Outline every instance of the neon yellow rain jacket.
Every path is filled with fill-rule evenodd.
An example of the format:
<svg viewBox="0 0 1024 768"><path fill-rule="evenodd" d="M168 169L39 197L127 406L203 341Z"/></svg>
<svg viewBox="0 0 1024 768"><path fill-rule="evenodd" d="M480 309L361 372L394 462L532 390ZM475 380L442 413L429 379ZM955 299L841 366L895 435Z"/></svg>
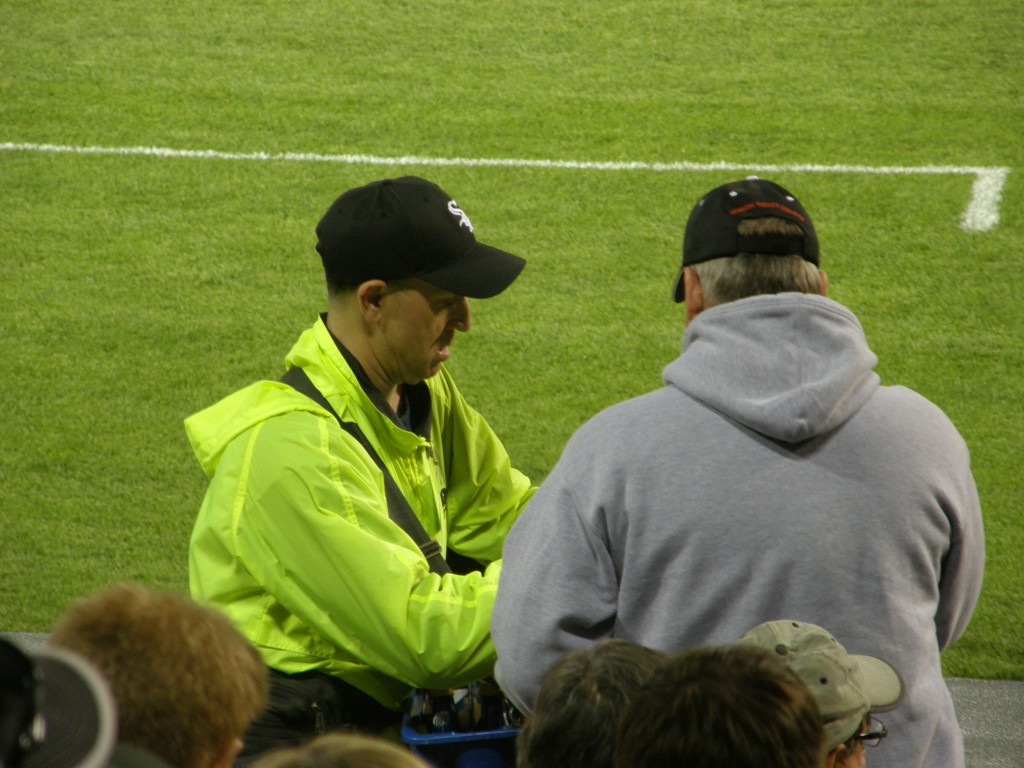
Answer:
<svg viewBox="0 0 1024 768"><path fill-rule="evenodd" d="M460 685L491 674L496 657L489 631L504 538L534 490L527 478L511 466L507 453L484 419L465 402L445 369L428 381L432 410L431 441L400 428L373 406L321 319L301 336L286 358L287 367L301 366L344 421L355 421L376 449L429 534L440 545L489 564L485 571L464 576L432 574L416 543L388 517L382 472L327 411L281 382L261 381L244 388L185 420L186 431L210 484L195 525L190 546L190 587L193 597L221 609L259 650L268 666L287 673L316 670L337 676L396 710L411 687L434 688Z"/></svg>

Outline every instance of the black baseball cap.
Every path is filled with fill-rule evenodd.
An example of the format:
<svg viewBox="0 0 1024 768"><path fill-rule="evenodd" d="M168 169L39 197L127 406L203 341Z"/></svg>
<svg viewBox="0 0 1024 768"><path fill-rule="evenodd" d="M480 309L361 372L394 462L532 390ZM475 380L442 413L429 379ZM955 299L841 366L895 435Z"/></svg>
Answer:
<svg viewBox="0 0 1024 768"><path fill-rule="evenodd" d="M87 659L69 651L45 646L28 652L9 640L0 638L0 765L16 768L47 768L51 766L70 768L99 768L106 766L115 745L117 733L117 711L113 696L104 678Z"/></svg>
<svg viewBox="0 0 1024 768"><path fill-rule="evenodd" d="M784 255L798 255L817 266L819 262L819 244L810 216L793 194L776 183L753 177L719 186L702 196L689 215L684 234L682 268L713 259L745 253ZM775 217L796 223L803 231L803 236L788 237L768 235L740 236L737 232L738 222L745 219ZM681 269L674 288L674 300L682 303L684 296L683 278Z"/></svg>
<svg viewBox="0 0 1024 768"><path fill-rule="evenodd" d="M317 225L317 250L321 257L326 276L333 285L354 286L371 279L390 280L418 278L445 291L472 298L487 298L502 293L516 278L527 262L520 257L477 241L469 218L452 197L434 183L415 176L380 180L345 192L330 207Z"/></svg>

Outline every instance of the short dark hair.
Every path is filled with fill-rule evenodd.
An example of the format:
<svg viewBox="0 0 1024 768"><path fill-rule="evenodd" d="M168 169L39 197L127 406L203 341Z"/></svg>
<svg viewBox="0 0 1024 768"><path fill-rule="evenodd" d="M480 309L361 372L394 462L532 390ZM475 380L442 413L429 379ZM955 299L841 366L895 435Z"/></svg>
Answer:
<svg viewBox="0 0 1024 768"><path fill-rule="evenodd" d="M662 653L621 639L607 639L593 646L569 652L558 659L543 677L533 711L517 737L517 768L610 768L618 718L630 700L666 656Z"/></svg>
<svg viewBox="0 0 1024 768"><path fill-rule="evenodd" d="M715 648L696 648L677 654L662 664L625 709L620 720L614 758L614 768L675 768L681 764L691 768L820 768L825 762L824 733L816 703L809 690L781 659L759 647L736 645Z"/></svg>

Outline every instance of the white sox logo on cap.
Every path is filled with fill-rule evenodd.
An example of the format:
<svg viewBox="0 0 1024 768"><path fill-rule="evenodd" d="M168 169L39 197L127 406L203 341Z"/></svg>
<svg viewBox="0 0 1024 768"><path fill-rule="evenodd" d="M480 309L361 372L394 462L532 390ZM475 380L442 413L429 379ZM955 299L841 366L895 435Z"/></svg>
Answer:
<svg viewBox="0 0 1024 768"><path fill-rule="evenodd" d="M463 210L459 208L455 200L449 200L447 207L449 212L454 216L460 217L459 225L467 227L471 233L475 231L468 217Z"/></svg>

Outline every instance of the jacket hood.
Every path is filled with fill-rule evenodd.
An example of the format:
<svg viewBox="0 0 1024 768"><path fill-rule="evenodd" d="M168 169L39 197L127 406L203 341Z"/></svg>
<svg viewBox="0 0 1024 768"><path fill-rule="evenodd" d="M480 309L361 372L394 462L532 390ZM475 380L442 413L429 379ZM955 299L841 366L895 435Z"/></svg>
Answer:
<svg viewBox="0 0 1024 768"><path fill-rule="evenodd" d="M793 293L749 297L705 310L689 323L682 342L682 354L663 370L663 381L758 433L777 440L794 443L825 434L848 420L880 385L874 369L878 359L869 348L857 317L840 304L821 296Z"/></svg>
<svg viewBox="0 0 1024 768"><path fill-rule="evenodd" d="M198 461L208 476L212 476L223 452L231 442L248 430L272 418L299 411L310 412L333 421L331 413L287 384L277 381L257 381L184 420L185 429ZM424 439L398 427L377 410L363 390L357 378L340 353L321 317L313 326L302 333L285 358L285 368L302 367L315 385L328 400L341 418L359 423L366 432L390 432L392 441L412 451ZM368 427L367 420L375 422Z"/></svg>
<svg viewBox="0 0 1024 768"><path fill-rule="evenodd" d="M226 447L240 435L254 426L271 418L287 413L302 410L320 413L326 413L311 400L285 384L273 381L259 381L235 392L185 420L185 430L197 458L204 472L211 478Z"/></svg>
<svg viewBox="0 0 1024 768"><path fill-rule="evenodd" d="M256 382L231 394L185 420L185 429L198 461L206 474L212 476L222 453L231 442L251 428L274 417L297 411L308 411L331 418L327 411L287 384L269 380ZM286 366L331 366L335 380L347 381L352 392L359 392L359 386L349 370L329 361L322 351L330 338L327 330L319 320L314 326L303 333L285 358ZM318 379L317 383L329 397L337 391L337 385L326 389Z"/></svg>

